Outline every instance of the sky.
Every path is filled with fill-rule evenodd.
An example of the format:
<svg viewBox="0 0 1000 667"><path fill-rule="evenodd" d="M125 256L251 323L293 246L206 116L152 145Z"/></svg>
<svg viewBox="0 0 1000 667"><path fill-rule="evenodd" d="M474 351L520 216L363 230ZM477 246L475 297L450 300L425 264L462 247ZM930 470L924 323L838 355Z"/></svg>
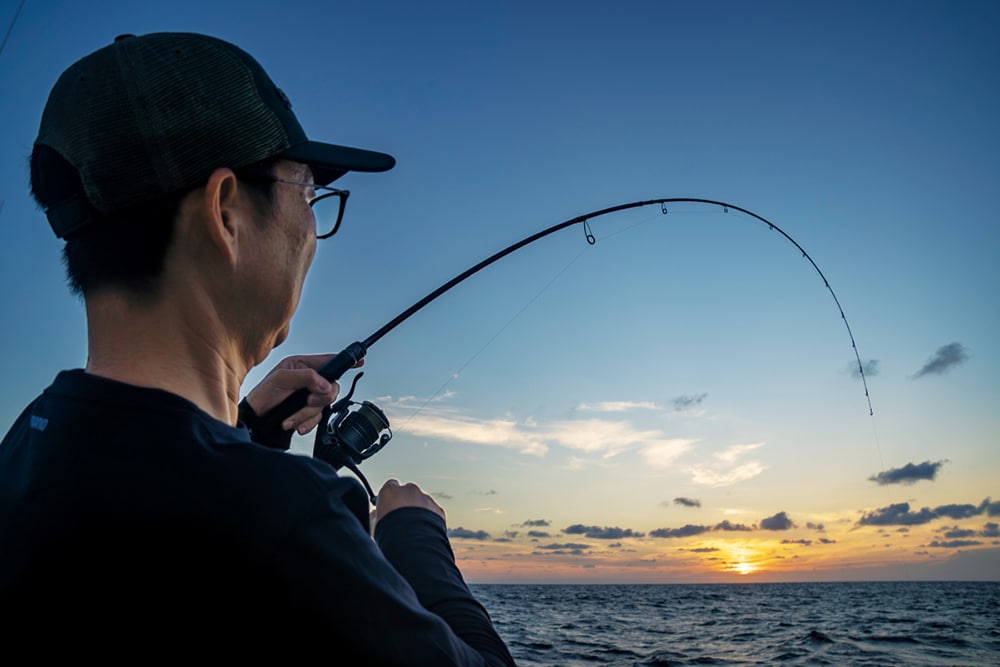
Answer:
<svg viewBox="0 0 1000 667"><path fill-rule="evenodd" d="M193 30L230 40L253 54L287 95L310 138L391 153L398 165L385 174L348 174L335 184L352 192L341 232L320 244L289 337L248 379L247 389L285 355L336 351L368 336L426 294L493 253L554 224L612 206L660 198L709 199L753 212L786 232L808 255L752 215L710 204L650 205L592 219L530 244L457 285L371 346L354 399L375 402L390 419L393 439L361 468L375 488L390 477L418 483L445 508L456 557L469 582L666 583L955 579L1000 580L1000 261L1000 217L995 201L1000 175L1000 4L991 1L771 2L305 2L93 2L2 0L0 67L0 312L7 314L0 335L0 421L9 424L60 370L86 364L83 305L65 287L59 243L29 197L27 161L49 89L65 67L123 33ZM311 456L312 435L295 439L291 455Z"/></svg>

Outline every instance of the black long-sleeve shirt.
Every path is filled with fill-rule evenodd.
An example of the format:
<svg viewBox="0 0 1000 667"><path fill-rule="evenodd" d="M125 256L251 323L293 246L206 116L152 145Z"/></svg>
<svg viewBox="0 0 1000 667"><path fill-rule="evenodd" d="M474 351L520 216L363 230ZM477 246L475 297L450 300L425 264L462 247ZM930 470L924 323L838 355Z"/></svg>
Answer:
<svg viewBox="0 0 1000 667"><path fill-rule="evenodd" d="M0 445L0 632L8 649L42 630L81 651L106 656L191 655L258 656L272 649L352 665L514 665L487 613L470 592L456 566L442 518L423 508L401 508L379 520L374 541L370 535L367 496L356 479L341 477L326 463L253 444L246 429L218 422L185 399L167 392L123 384L76 371L65 371L24 411ZM148 654L135 654L132 646L142 646ZM54 646L33 643L36 652Z"/></svg>

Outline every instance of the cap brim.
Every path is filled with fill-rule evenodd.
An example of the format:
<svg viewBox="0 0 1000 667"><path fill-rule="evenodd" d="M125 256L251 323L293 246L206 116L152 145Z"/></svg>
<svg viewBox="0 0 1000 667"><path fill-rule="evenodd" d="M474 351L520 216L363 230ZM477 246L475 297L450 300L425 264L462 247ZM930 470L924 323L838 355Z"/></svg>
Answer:
<svg viewBox="0 0 1000 667"><path fill-rule="evenodd" d="M281 152L280 157L307 164L312 168L315 184L326 185L350 171L371 172L382 172L391 169L395 164L395 158L387 154L373 151L311 141L306 141Z"/></svg>

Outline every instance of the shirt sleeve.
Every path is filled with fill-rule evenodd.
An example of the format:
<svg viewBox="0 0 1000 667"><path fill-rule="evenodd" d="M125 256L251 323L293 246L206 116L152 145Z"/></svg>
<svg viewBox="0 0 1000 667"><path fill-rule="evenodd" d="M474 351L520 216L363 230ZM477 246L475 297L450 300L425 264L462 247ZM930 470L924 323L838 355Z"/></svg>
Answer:
<svg viewBox="0 0 1000 667"><path fill-rule="evenodd" d="M375 535L376 541L385 557L413 588L421 605L444 620L455 634L481 654L488 665L515 665L506 646L496 631L486 610L471 593L458 568L448 539L444 520L434 512L421 508L399 508L377 522Z"/></svg>
<svg viewBox="0 0 1000 667"><path fill-rule="evenodd" d="M407 666L506 666L515 664L486 612L465 585L452 557L443 519L423 508L401 508L379 521L377 535L382 544L381 550L354 509L355 499L367 504L367 497L358 482L341 478L328 487L327 500L316 507L311 517L285 537L281 561L292 607L309 610L297 633L308 642L317 639L350 649L356 664Z"/></svg>

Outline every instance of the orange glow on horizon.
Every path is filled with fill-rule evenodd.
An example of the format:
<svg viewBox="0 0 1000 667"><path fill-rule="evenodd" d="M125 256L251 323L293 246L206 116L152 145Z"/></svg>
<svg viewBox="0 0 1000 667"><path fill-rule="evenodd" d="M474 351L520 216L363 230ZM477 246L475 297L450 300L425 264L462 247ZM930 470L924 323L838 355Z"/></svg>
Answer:
<svg viewBox="0 0 1000 667"><path fill-rule="evenodd" d="M591 539L587 549L569 549L570 544L552 543L561 549L545 549L533 543L456 540L453 544L456 560L471 583L709 583L864 580L890 580L900 578L919 578L922 571L933 577L956 556L952 553L929 551L924 545L934 539L935 533L929 529L922 536L912 529L905 532L882 530L826 532L824 541L796 536L762 539L673 541L638 539L606 544ZM984 564L1000 544L985 544L979 556L969 549L963 557ZM980 565L981 572L996 572L995 566Z"/></svg>

